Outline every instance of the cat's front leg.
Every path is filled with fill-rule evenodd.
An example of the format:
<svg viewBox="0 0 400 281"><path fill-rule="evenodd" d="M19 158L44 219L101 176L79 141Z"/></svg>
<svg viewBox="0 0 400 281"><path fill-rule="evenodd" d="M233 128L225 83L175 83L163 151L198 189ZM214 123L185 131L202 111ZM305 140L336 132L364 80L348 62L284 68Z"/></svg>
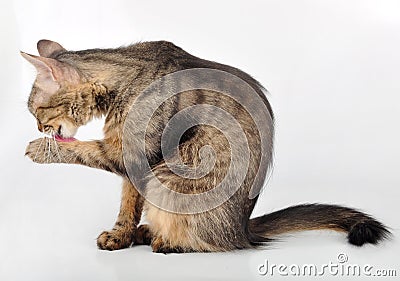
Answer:
<svg viewBox="0 0 400 281"><path fill-rule="evenodd" d="M26 150L25 154L36 163L58 163L77 164L112 172L119 175L126 176L125 169L122 160L122 149L119 140L107 140L81 141L77 140L69 142L61 142L51 138L42 138L30 142Z"/></svg>
<svg viewBox="0 0 400 281"><path fill-rule="evenodd" d="M119 215L112 230L102 232L97 239L97 244L100 249L107 250L116 250L129 247L132 243L139 244L137 237L138 235L142 234L142 245L146 242L150 243L148 238L150 235L148 230L146 234L143 231L143 227L137 227L140 221L143 207L144 199L133 185L128 179L124 179L122 190L122 195ZM143 235L147 234L147 236ZM147 240L143 239L147 238Z"/></svg>
<svg viewBox="0 0 400 281"><path fill-rule="evenodd" d="M27 156L34 162L43 164L44 163L62 163L66 161L65 153L61 152L60 148L55 140L47 137L42 137L44 138L37 139L29 143L26 149L25 154Z"/></svg>

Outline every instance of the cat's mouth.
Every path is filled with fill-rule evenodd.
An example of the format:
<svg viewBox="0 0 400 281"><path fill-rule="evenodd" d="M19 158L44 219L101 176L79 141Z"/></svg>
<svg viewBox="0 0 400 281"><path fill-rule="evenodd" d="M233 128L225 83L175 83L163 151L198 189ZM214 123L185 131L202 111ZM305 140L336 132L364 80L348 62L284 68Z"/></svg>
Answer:
<svg viewBox="0 0 400 281"><path fill-rule="evenodd" d="M67 137L67 138L62 136L58 134L55 134L54 137L56 141L63 142L72 142L76 140L74 137Z"/></svg>
<svg viewBox="0 0 400 281"><path fill-rule="evenodd" d="M66 126L64 126L60 125L57 131L58 132L54 134L54 138L56 141L63 142L71 142L76 140L73 136L76 131L75 129L75 132L69 131L70 130L65 131Z"/></svg>

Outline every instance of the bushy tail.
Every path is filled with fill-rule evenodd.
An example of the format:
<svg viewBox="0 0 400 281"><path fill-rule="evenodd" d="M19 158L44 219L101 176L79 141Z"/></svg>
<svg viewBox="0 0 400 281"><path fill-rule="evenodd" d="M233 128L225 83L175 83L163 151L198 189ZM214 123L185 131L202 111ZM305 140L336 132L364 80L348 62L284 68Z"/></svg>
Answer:
<svg viewBox="0 0 400 281"><path fill-rule="evenodd" d="M346 232L349 243L357 246L361 246L366 243L370 243L375 244L389 236L390 232L384 225L365 213L349 208L336 205L316 204L303 204L290 207L256 218L250 219L248 226L249 239L252 243L256 244L270 241L273 236L289 232L306 230L329 229L339 231Z"/></svg>

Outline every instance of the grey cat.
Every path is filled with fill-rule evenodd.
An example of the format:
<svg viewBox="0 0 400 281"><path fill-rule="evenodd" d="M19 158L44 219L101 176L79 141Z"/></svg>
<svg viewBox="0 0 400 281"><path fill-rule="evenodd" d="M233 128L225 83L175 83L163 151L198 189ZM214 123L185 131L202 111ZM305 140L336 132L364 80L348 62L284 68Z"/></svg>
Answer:
<svg viewBox="0 0 400 281"><path fill-rule="evenodd" d="M139 43L115 49L95 49L69 52L56 42L41 40L37 45L40 56L21 54L36 67L38 74L29 98L28 108L37 120L38 129L51 137L33 140L26 149L26 155L38 163L64 163L79 164L108 171L120 175L123 179L121 208L113 230L102 232L96 241L100 249L115 250L139 244L150 244L154 252L201 252L224 251L256 247L272 240L274 236L293 231L320 229L331 229L347 233L348 242L360 246L366 243L376 243L388 236L389 232L385 226L368 215L353 209L336 205L316 204L301 204L251 219L249 219L272 162L273 136L273 112L260 83L239 69L196 57L169 42L164 41ZM77 129L95 117L105 116L104 140L81 141L74 138ZM189 112L176 122L183 128L183 133L170 130L168 124L182 111ZM139 225L142 211L146 213L149 225ZM170 134L163 147L162 135L166 130ZM143 124L147 113L151 114L148 124ZM164 98L158 107L154 102L160 97ZM223 94L213 89L225 89L228 94ZM182 74L177 79L172 77L176 73ZM237 172L237 177L231 173L230 168ZM199 82L204 88L194 88Z"/></svg>

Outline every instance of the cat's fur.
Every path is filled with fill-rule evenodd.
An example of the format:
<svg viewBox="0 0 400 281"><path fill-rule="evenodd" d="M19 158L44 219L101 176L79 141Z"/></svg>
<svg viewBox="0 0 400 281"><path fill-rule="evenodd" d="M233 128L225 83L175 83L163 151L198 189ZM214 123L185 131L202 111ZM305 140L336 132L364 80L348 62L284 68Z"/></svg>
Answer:
<svg viewBox="0 0 400 281"><path fill-rule="evenodd" d="M386 237L389 233L385 226L368 215L350 208L334 205L314 204L298 205L256 218L249 219L257 198L249 199L249 192L262 157L266 157L267 163L272 162L273 122L273 113L260 84L247 74L235 68L194 57L168 41L145 42L114 49L96 49L80 51L67 51L60 44L47 40L38 41L39 56L21 54L39 70L27 107L36 118L39 131L65 138L73 137L78 127L84 125L94 117L105 116L104 139L91 141L52 141L48 138L35 140L28 145L25 153L34 161L40 163L64 163L79 164L112 172L124 178L120 211L113 229L100 234L97 241L99 249L114 250L128 247L133 244L151 244L154 252L196 252L225 251L252 247L271 240L273 236L292 231L316 229L332 229L347 233L349 242L353 244L376 243ZM250 115L234 100L214 92L199 90L182 93L173 97L170 102L155 112L146 141L149 150L147 156L155 175L167 186L173 190L185 193L203 192L213 187L211 183L221 181L227 170L231 151L223 134L211 126L199 125L187 131L181 140L179 147L180 155L186 164L195 165L199 162L199 149L206 145L212 145L217 156L214 170L208 175L197 180L183 179L168 169L161 154L159 137L166 122L178 111L195 104L212 104L230 113L239 121L248 140L250 151L249 166L245 180L236 193L221 205L206 212L194 214L179 214L166 211L147 202L129 180L122 156L122 133L124 121L135 98L152 82L169 73L192 68L218 69L235 75L246 81L263 100L270 118L265 121L270 129L267 135L270 151L261 156L260 136ZM145 210L149 225L139 225L142 211ZM156 192L157 183L149 181L146 192ZM265 176L268 166L261 168L261 173Z"/></svg>

